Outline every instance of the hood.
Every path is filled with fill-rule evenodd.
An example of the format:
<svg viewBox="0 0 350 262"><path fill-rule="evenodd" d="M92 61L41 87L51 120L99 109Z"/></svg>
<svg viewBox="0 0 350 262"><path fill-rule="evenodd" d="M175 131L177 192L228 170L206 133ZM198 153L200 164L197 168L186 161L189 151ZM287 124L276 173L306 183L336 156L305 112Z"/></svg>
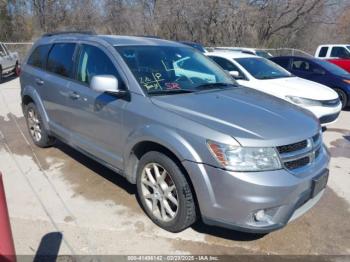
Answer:
<svg viewBox="0 0 350 262"><path fill-rule="evenodd" d="M284 99L286 95L293 96L299 96L305 98L317 100L332 100L338 98L338 96L336 92L330 88L321 84L311 81L297 77L286 77L288 78L283 78L260 80L255 80L240 82L240 84L259 90Z"/></svg>
<svg viewBox="0 0 350 262"><path fill-rule="evenodd" d="M166 110L174 113L205 126L235 138L242 146L274 146L287 144L296 142L315 135L319 129L319 122L312 114L303 109L282 100L258 91L248 88L239 87L226 90L215 90L198 92L194 93L163 96L156 96L151 98L154 104ZM178 123L179 127L187 131L189 127L181 127L181 123Z"/></svg>

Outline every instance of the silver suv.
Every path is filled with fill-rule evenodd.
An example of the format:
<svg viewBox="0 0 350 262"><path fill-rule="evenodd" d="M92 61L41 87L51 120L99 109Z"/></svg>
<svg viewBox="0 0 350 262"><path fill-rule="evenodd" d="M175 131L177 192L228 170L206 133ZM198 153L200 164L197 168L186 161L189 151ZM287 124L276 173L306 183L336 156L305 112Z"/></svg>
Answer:
<svg viewBox="0 0 350 262"><path fill-rule="evenodd" d="M216 225L249 232L269 232L282 227L311 208L321 197L327 184L329 156L323 143L319 122L309 113L279 99L251 89L238 86L232 78L207 57L190 47L174 42L154 38L122 36L108 36L73 33L44 35L34 46L24 62L20 80L23 110L33 142L40 147L48 147L59 139L118 173L137 186L137 194L144 210L154 223L171 232L179 232L192 224L199 218L209 225Z"/></svg>

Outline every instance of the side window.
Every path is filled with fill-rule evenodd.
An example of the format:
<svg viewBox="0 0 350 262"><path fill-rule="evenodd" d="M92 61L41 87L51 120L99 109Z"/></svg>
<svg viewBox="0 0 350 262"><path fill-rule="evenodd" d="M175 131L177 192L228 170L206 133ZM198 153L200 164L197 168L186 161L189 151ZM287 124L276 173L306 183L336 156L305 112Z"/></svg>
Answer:
<svg viewBox="0 0 350 262"><path fill-rule="evenodd" d="M292 69L295 70L304 71L308 72L312 70L311 69L310 63L305 60L301 59L295 59L293 60Z"/></svg>
<svg viewBox="0 0 350 262"><path fill-rule="evenodd" d="M328 51L328 47L322 47L319 52L319 57L326 57Z"/></svg>
<svg viewBox="0 0 350 262"><path fill-rule="evenodd" d="M275 63L288 70L291 70L289 69L290 65L290 59L286 58L279 58L271 60L272 61Z"/></svg>
<svg viewBox="0 0 350 262"><path fill-rule="evenodd" d="M6 56L6 53L4 49L2 44L0 44L0 57Z"/></svg>
<svg viewBox="0 0 350 262"><path fill-rule="evenodd" d="M221 67L225 70L228 71L237 71L239 73L239 77L236 79L247 79L243 72L233 63L230 61L226 59L221 57L216 57L212 56L209 58L211 58Z"/></svg>
<svg viewBox="0 0 350 262"><path fill-rule="evenodd" d="M98 75L112 75L119 79L120 79L119 75L114 65L110 59L102 50L97 47L83 44L81 50L78 64L77 77L78 81L89 84L93 76Z"/></svg>
<svg viewBox="0 0 350 262"><path fill-rule="evenodd" d="M43 46L38 46L33 52L29 58L27 63L32 66L37 67L43 69L45 68L45 64L47 59L47 55L50 48L50 45L41 45Z"/></svg>
<svg viewBox="0 0 350 262"><path fill-rule="evenodd" d="M60 43L58 44L54 44L49 54L47 64L47 70L49 71L65 77L68 77L72 78L73 76L73 68L74 64L73 61L73 57L75 49L76 44L72 43Z"/></svg>
<svg viewBox="0 0 350 262"><path fill-rule="evenodd" d="M350 58L350 52L346 49L343 47L333 47L331 53L331 57L348 58Z"/></svg>

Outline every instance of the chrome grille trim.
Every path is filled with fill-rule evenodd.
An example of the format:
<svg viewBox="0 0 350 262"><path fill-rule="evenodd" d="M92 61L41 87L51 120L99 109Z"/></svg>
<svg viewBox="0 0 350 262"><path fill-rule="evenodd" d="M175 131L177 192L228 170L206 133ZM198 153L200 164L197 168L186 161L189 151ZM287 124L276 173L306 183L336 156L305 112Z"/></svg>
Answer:
<svg viewBox="0 0 350 262"><path fill-rule="evenodd" d="M278 150L281 162L284 168L292 172L296 172L314 163L316 158L320 155L322 144L322 136L320 132L312 137L305 140L307 147L291 152L283 153ZM304 161L307 157L310 161Z"/></svg>

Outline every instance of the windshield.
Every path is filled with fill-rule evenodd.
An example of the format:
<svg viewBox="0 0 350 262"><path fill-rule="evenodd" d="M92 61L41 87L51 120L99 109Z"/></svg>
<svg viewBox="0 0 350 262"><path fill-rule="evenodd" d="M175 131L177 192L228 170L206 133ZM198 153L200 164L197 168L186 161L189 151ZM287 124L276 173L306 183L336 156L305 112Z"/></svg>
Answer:
<svg viewBox="0 0 350 262"><path fill-rule="evenodd" d="M316 64L317 63L325 69L333 74L343 76L350 76L349 72L346 71L340 67L336 65L326 61L322 60L315 60Z"/></svg>
<svg viewBox="0 0 350 262"><path fill-rule="evenodd" d="M235 60L253 76L254 78L259 79L272 79L279 78L290 77L293 75L281 67L271 61L264 58L247 57L245 58L236 58Z"/></svg>
<svg viewBox="0 0 350 262"><path fill-rule="evenodd" d="M228 86L236 85L235 81L223 70L208 58L200 53L195 51L191 48L183 47L157 46L117 46L116 49L121 55L127 64L142 88L149 94L164 94L199 91L204 89L221 88Z"/></svg>

